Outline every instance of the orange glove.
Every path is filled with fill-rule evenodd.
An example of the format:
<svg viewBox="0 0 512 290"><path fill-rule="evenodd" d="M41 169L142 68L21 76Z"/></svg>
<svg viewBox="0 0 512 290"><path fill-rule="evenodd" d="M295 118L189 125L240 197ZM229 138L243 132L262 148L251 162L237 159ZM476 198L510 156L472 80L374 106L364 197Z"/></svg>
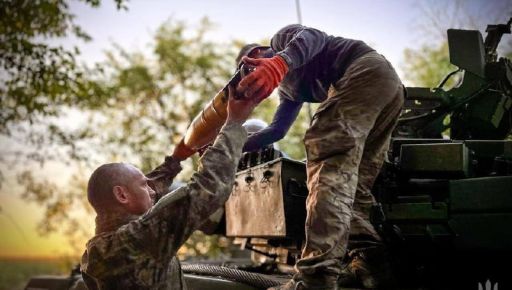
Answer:
<svg viewBox="0 0 512 290"><path fill-rule="evenodd" d="M245 97L255 98L258 102L269 96L282 80L288 71L288 66L285 60L281 56L277 55L270 58L250 58L246 56L242 58L244 64L255 67L254 71L242 79L239 84L237 89L239 93L245 95Z"/></svg>

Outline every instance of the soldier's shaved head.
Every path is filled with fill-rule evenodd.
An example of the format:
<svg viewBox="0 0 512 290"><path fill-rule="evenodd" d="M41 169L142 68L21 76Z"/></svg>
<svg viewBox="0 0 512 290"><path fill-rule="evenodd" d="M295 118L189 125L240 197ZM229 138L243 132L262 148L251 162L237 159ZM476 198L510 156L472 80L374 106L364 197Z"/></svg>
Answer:
<svg viewBox="0 0 512 290"><path fill-rule="evenodd" d="M90 203L97 213L103 212L105 210L112 209L112 206L116 205L116 199L113 193L113 187L119 185L126 186L129 182L134 173L135 167L129 164L123 163L109 163L100 166L93 172L89 180L87 189L88 199Z"/></svg>

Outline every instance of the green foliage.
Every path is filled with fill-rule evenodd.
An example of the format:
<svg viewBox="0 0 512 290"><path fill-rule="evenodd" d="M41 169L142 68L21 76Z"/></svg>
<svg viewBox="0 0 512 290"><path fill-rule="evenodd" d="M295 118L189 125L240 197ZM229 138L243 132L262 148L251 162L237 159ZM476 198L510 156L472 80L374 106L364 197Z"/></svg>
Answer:
<svg viewBox="0 0 512 290"><path fill-rule="evenodd" d="M210 23L203 19L198 30L190 31L183 22L171 21L161 26L155 36L154 55L149 56L138 53L130 53L121 48L109 53L109 61L105 65L105 69L112 72L108 77L107 85L110 96L107 101L108 107L94 109L94 112L101 112L102 119L97 121L92 113L86 126L81 129L85 136L102 128L100 135L95 135L98 144L108 144L110 148L103 147L102 154L110 155L112 159L129 160L138 165L145 171L152 169L163 159L164 154L171 152L171 145L178 143L192 119L203 107L225 84L232 72L232 52L224 50L224 46L205 40L204 36Z"/></svg>
<svg viewBox="0 0 512 290"><path fill-rule="evenodd" d="M512 36L508 35L507 46L506 44L507 49L506 47L505 57L509 59L512 59Z"/></svg>
<svg viewBox="0 0 512 290"><path fill-rule="evenodd" d="M184 259L193 257L193 259L199 259L218 258L223 257L230 256L229 249L230 244L231 246L231 240L225 237L216 235L205 235L199 231L195 231L192 235L180 249L177 255L182 259Z"/></svg>
<svg viewBox="0 0 512 290"><path fill-rule="evenodd" d="M405 78L412 83L413 86L436 87L446 74L458 68L450 64L449 57L447 35L447 29L451 28L458 29L463 29L480 30L485 39L485 29L488 24L493 24L504 23L510 18L510 10L506 1L492 5L488 5L486 1L467 1L459 0L451 1L438 5L435 0L421 2L419 6L424 16L421 23L415 23L417 33L423 40L420 46L415 48L408 48L404 50L404 63L402 67L405 74ZM505 35L500 44L500 48L502 52L502 56L508 57L512 56L512 40L509 35ZM445 85L448 87L454 85L459 81L456 77Z"/></svg>
<svg viewBox="0 0 512 290"><path fill-rule="evenodd" d="M0 133L10 135L9 125L24 120L33 122L37 116L59 115L58 105L74 105L87 102L96 95L98 87L85 78L83 69L77 66L75 58L79 53L78 48L66 49L60 46L50 44L52 40L72 36L85 41L89 41L90 37L82 28L74 23L74 15L69 12L68 4L63 0L0 0L0 69L3 73L0 78ZM102 2L97 0L82 0L94 8ZM114 0L119 8L123 8L124 0Z"/></svg>
<svg viewBox="0 0 512 290"><path fill-rule="evenodd" d="M402 67L407 80L414 86L433 88L437 87L446 75L458 68L451 64L449 58L449 50L447 36L447 28L479 30L485 40L486 34L484 30L488 24L505 23L510 17L507 3L503 2L503 7L499 5L488 5L484 2L473 3L457 0L441 5L435 5L434 1L424 2L422 6L423 13L427 16L427 20L419 25L419 30L425 42L418 48L404 50L404 63ZM512 40L509 35L504 35L498 48L501 57L512 57ZM464 74L456 74L447 81L443 89L447 90L459 84ZM444 126L449 126L451 118L449 114L443 119ZM450 129L446 129L442 135L450 137Z"/></svg>
<svg viewBox="0 0 512 290"><path fill-rule="evenodd" d="M87 177L83 174L78 174L74 175L66 187L59 187L53 181L41 179L30 170L26 170L19 174L18 178L18 182L24 185L24 190L21 197L28 202L32 202L46 209L43 218L37 226L37 232L44 237L51 233L59 232L64 234L67 238L72 249L72 255L79 255L83 250L83 242L93 234L92 222L87 223L83 220L93 216L93 211L87 200L86 194L84 194L87 184Z"/></svg>
<svg viewBox="0 0 512 290"><path fill-rule="evenodd" d="M416 86L427 87L435 87L438 85L445 75L458 68L450 63L449 59L448 46L448 42L443 42L439 45L429 45L425 44L418 49L405 49L404 54L404 60L405 64L403 68L406 73L406 79ZM446 85L449 87L455 84L453 77Z"/></svg>
<svg viewBox="0 0 512 290"><path fill-rule="evenodd" d="M0 76L0 134L16 144L0 160L5 165L0 168L0 178L5 170L17 170L18 183L22 186L22 199L45 208L44 216L36 228L41 235L59 232L67 236L77 255L82 251L84 240L92 235L94 228L83 221L92 219L93 214L85 195L88 172L102 163L120 161L133 163L146 172L155 167L181 138L191 120L224 85L234 71L234 60L241 42L225 44L207 40L206 36L212 24L204 18L196 29L190 29L186 23L171 20L161 26L155 34L152 53L132 52L117 46L107 53L108 60L90 69L77 65L78 48L69 50L51 44L53 39L73 36L84 41L92 40L76 23L64 0L0 1L0 70L6 72ZM220 246L228 243L223 237L209 237L196 233L187 243L182 253L203 256L225 254ZM306 116L302 113L285 140L280 142L281 148L293 158L304 159L304 151L301 139L308 124ZM70 166L72 172L68 184L62 177L40 174L49 161ZM277 100L273 98L264 102L253 115L270 122L277 106ZM187 179L198 160L194 156L180 178ZM92 7L100 5L100 0L81 0ZM119 8L124 8L122 0L114 0Z"/></svg>
<svg viewBox="0 0 512 290"><path fill-rule="evenodd" d="M88 205L85 193L88 174L86 172L104 162L121 161L132 163L147 171L155 167L181 138L191 120L227 81L232 73L235 47L206 40L205 36L211 24L205 18L196 30L190 30L184 22L169 21L161 26L156 33L153 54L148 55L137 52L129 52L118 46L108 53L108 61L97 66L95 70L84 71L83 78L97 88L87 102L67 103L45 102L42 109L58 112L58 118L40 116L43 111L31 112L30 118L38 121L27 127L22 117L11 121L16 132L10 136L23 143L32 145L15 152L18 157L13 163L36 161L42 165L50 161L65 162L78 170L64 187L61 180L41 176L30 166L18 174L18 183L23 186L22 198L45 208L44 216L38 226L38 232L43 235L56 232L65 234L78 255L83 249L84 240L92 235L94 228L83 222L84 218L91 221L93 213ZM219 237L206 237L196 233L186 246L188 252L200 255L217 255L222 252L219 247ZM194 166L189 165L181 178L187 178ZM80 126L67 126L68 121ZM14 107L19 108L25 105L17 103Z"/></svg>

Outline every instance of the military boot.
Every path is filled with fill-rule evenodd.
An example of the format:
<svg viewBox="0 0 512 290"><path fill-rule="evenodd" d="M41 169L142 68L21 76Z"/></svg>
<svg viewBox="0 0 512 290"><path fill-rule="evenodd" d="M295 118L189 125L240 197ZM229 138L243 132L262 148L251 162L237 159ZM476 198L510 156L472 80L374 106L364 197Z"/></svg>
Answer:
<svg viewBox="0 0 512 290"><path fill-rule="evenodd" d="M354 251L349 252L349 261L344 268L338 279L338 285L341 287L362 287L370 289L385 287L390 285L392 281L392 271L387 252L381 245L380 247L352 250Z"/></svg>
<svg viewBox="0 0 512 290"><path fill-rule="evenodd" d="M296 275L292 279L285 284L266 289L269 290L338 290L337 276L331 275L327 275L307 276L307 277Z"/></svg>

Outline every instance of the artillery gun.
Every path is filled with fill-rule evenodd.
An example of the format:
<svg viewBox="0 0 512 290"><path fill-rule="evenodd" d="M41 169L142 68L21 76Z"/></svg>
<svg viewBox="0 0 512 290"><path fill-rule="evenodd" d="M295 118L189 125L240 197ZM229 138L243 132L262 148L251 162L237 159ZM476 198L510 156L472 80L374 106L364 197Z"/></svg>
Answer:
<svg viewBox="0 0 512 290"><path fill-rule="evenodd" d="M498 58L496 50L503 34L510 34L512 18L506 24L488 25L485 41L479 31L448 29L450 62L459 68L446 76L436 88L407 88L408 93L402 114L394 134L386 162L372 190L378 202L372 211L371 220L388 245L399 284L404 289L476 289L479 282L492 281L500 283L500 289L507 289L507 276L501 263L512 257L512 143L510 136L512 125L512 62L507 58ZM236 244L253 252L251 261L233 261L196 265L184 263L183 268L189 289L260 289L281 283L288 279L304 239L305 202L307 195L305 164L282 156L273 146L255 152L243 154L232 195L226 204L224 216L216 232L233 238ZM32 278L25 289L85 289L78 272L67 278L40 277ZM444 88L449 78L459 77L457 85L449 89Z"/></svg>
<svg viewBox="0 0 512 290"><path fill-rule="evenodd" d="M371 220L390 248L401 284L414 286L418 281L435 289L445 287L460 286L463 281L476 288L479 282L506 277L500 261L512 255L512 143L509 139L512 127L512 62L507 58L498 58L496 50L503 34L510 34L512 19L506 24L488 25L485 41L479 31L452 29L447 30L450 62L459 68L446 76L436 88L409 88L403 111L392 140L386 163L372 190L379 204L372 209ZM307 196L305 164L277 156L273 149L266 148L256 153L247 153L242 159L232 195L226 204L226 235L233 237L245 248L256 250L259 261L274 261L277 270L283 271L299 257L301 244L304 238L305 200ZM445 89L448 78L459 77L458 83L453 88ZM465 272L462 277L456 272Z"/></svg>

